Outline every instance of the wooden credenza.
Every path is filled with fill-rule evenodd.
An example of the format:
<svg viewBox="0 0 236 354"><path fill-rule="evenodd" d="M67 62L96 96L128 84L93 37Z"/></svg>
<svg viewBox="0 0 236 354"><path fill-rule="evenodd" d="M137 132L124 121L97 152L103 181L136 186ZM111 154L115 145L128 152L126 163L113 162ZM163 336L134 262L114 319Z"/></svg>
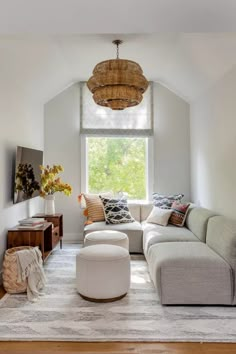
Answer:
<svg viewBox="0 0 236 354"><path fill-rule="evenodd" d="M8 230L7 243L7 247L9 248L21 246L30 246L34 247L38 246L42 253L42 257L44 262L59 242L60 242L60 248L62 248L63 226L63 214L48 215L44 214L37 214L32 217L39 218L43 218L47 221L43 225L34 229L22 229L17 226Z"/></svg>
<svg viewBox="0 0 236 354"><path fill-rule="evenodd" d="M52 240L53 248L56 246L59 241L60 241L60 248L62 248L63 229L63 214L57 213L53 215L48 215L43 213L39 213L35 215L32 217L37 218L43 218L49 222L50 222L53 224L52 231Z"/></svg>
<svg viewBox="0 0 236 354"><path fill-rule="evenodd" d="M42 253L42 258L44 262L53 250L52 224L51 222L47 222L41 226L34 229L19 229L17 226L13 228L8 230L7 247L9 248L21 246L30 246L34 247L38 246Z"/></svg>

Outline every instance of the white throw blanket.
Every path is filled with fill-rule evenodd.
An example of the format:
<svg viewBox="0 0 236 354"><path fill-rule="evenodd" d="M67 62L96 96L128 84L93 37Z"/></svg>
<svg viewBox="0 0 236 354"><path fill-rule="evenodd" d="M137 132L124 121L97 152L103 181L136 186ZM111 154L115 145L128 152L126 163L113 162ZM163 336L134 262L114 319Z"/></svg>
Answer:
<svg viewBox="0 0 236 354"><path fill-rule="evenodd" d="M43 289L46 283L46 279L42 263L42 256L41 252L38 247L33 247L35 248L29 249L21 250L17 252L18 278L18 282L27 281L27 294L28 300L32 302L37 300L38 296L43 295L39 290Z"/></svg>

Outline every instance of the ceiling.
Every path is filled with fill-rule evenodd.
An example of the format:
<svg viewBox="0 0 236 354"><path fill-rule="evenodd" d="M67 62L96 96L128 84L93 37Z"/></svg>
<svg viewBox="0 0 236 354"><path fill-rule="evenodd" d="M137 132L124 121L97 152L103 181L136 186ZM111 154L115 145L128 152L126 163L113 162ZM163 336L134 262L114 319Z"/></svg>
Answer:
<svg viewBox="0 0 236 354"><path fill-rule="evenodd" d="M136 61L142 66L144 73L148 80L158 81L189 102L193 101L206 90L213 85L236 65L236 0L121 0L117 3L113 0L20 0L0 0L0 84L22 92L29 96L34 94L40 102L45 103L70 84L82 80L86 80L91 76L94 66L100 61L116 57L115 48L111 42L117 38L125 40L120 49L120 57Z"/></svg>
<svg viewBox="0 0 236 354"><path fill-rule="evenodd" d="M160 82L176 93L190 102L197 98L200 94L212 85L218 80L236 64L236 33L234 34L154 34L118 35L124 42L120 48L120 57L136 61L142 66L144 73L148 80ZM96 63L106 59L115 58L116 50L112 42L118 36L113 35L90 35L86 36L62 37L58 36L54 40L58 47L58 50L62 53L73 81L82 80L88 80Z"/></svg>
<svg viewBox="0 0 236 354"><path fill-rule="evenodd" d="M234 31L236 28L235 18L236 4L235 0L121 0L117 1L113 0L0 0L0 33L5 34L27 33L48 34L72 34L79 33L83 34L102 33L143 33L168 32L191 32Z"/></svg>

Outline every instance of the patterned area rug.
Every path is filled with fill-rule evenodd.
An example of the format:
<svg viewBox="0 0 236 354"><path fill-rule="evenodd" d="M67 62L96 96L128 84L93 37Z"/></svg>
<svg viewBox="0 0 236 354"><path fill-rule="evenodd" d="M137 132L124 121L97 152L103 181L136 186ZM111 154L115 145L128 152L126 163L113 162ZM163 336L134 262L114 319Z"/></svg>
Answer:
<svg viewBox="0 0 236 354"><path fill-rule="evenodd" d="M161 306L154 288L148 274L146 262L142 256L132 256L132 282L129 294L120 301L109 303L94 303L85 301L77 294L75 284L75 256L80 250L71 244L70 248L66 247L62 250L55 250L48 260L45 267L48 281L45 293L36 303L29 303L25 294L15 295L6 295L0 302L0 340L19 340L96 341L158 341L225 342L236 342L236 308L228 307L202 306Z"/></svg>

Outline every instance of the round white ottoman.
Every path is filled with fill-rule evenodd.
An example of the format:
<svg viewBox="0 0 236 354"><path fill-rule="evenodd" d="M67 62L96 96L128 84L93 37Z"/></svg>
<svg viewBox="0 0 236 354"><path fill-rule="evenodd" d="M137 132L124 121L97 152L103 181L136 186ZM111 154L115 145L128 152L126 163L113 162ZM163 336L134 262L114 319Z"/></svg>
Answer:
<svg viewBox="0 0 236 354"><path fill-rule="evenodd" d="M84 240L84 247L99 244L108 244L113 245L120 246L128 250L129 250L129 240L126 234L122 232L109 230L103 230L101 231L96 231L86 234Z"/></svg>
<svg viewBox="0 0 236 354"><path fill-rule="evenodd" d="M111 245L104 244L100 245L95 245L83 248L76 256L76 274L77 290L80 295L87 300L98 302L106 302L118 300L125 296L129 289L130 285L130 256L128 251L122 247Z"/></svg>

